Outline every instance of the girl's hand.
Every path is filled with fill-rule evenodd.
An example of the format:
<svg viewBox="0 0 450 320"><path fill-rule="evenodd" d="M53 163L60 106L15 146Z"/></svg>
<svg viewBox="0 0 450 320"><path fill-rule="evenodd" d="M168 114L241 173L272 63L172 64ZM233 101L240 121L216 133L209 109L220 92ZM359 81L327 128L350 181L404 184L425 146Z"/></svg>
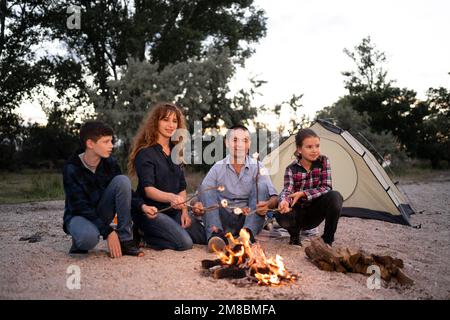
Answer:
<svg viewBox="0 0 450 320"><path fill-rule="evenodd" d="M186 204L182 202L186 201L185 200L184 198L178 195L174 194L173 193L170 203L171 207L175 209L180 210L186 208Z"/></svg>
<svg viewBox="0 0 450 320"><path fill-rule="evenodd" d="M184 211L181 215L181 224L182 228L186 229L187 228L191 226L192 222L191 218L187 212L188 211Z"/></svg>
<svg viewBox="0 0 450 320"><path fill-rule="evenodd" d="M291 205L293 207L298 200L304 197L305 197L305 193L303 191L299 191L294 193L288 196L289 198L293 198L293 201Z"/></svg>
<svg viewBox="0 0 450 320"><path fill-rule="evenodd" d="M284 200L283 200L279 203L278 208L280 213L283 214L284 214L290 211L290 209L288 201Z"/></svg>
<svg viewBox="0 0 450 320"><path fill-rule="evenodd" d="M141 210L142 208L143 213L147 215L150 219L153 219L157 217L157 213L158 209L156 207L152 206L150 206L143 204Z"/></svg>

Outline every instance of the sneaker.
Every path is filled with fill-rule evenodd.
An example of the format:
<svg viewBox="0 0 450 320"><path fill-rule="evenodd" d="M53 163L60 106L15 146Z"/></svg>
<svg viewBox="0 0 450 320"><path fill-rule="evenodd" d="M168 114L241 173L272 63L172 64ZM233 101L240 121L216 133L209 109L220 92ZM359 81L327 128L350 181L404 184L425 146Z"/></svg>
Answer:
<svg viewBox="0 0 450 320"><path fill-rule="evenodd" d="M84 250L80 249L77 248L73 239L72 240L72 245L69 251L69 254L87 254L88 252L88 250Z"/></svg>
<svg viewBox="0 0 450 320"><path fill-rule="evenodd" d="M133 225L133 239L135 243L135 245L139 248L145 247L144 234L136 225Z"/></svg>
<svg viewBox="0 0 450 320"><path fill-rule="evenodd" d="M138 256L139 257L144 255L144 252L137 247L134 240L128 240L130 241L126 241L120 242L122 253L122 255Z"/></svg>
<svg viewBox="0 0 450 320"><path fill-rule="evenodd" d="M210 238L208 241L208 252L221 251L224 249L228 241L228 239L222 234L224 233L214 233Z"/></svg>
<svg viewBox="0 0 450 320"><path fill-rule="evenodd" d="M303 230L300 231L300 236L303 237L307 238L310 237L317 236L319 233L318 227L315 228Z"/></svg>
<svg viewBox="0 0 450 320"><path fill-rule="evenodd" d="M332 247L333 240L331 239L324 238L323 234L321 237L321 238L325 244L330 245L328 246Z"/></svg>
<svg viewBox="0 0 450 320"><path fill-rule="evenodd" d="M291 235L290 238L289 244L292 245L302 246L301 245L300 236L298 235Z"/></svg>
<svg viewBox="0 0 450 320"><path fill-rule="evenodd" d="M264 227L262 227L266 230L271 231L274 229L274 218L267 218L264 224Z"/></svg>

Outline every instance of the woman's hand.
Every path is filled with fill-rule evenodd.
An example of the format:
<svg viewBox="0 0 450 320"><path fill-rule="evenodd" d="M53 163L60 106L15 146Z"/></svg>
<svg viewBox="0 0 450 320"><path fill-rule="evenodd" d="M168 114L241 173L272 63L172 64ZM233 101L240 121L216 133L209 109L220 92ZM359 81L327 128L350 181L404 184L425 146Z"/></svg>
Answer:
<svg viewBox="0 0 450 320"><path fill-rule="evenodd" d="M203 204L201 203L203 202L195 202L195 203L192 207L192 212L197 216L201 216L205 213Z"/></svg>
<svg viewBox="0 0 450 320"><path fill-rule="evenodd" d="M152 206L150 206L143 204L141 208L143 213L147 215L150 219L152 219L156 218L158 214L157 213L158 209L156 207Z"/></svg>
<svg viewBox="0 0 450 320"><path fill-rule="evenodd" d="M186 229L186 228L190 227L192 222L191 218L188 213L187 211L183 211L181 215L181 224L182 228Z"/></svg>
<svg viewBox="0 0 450 320"><path fill-rule="evenodd" d="M174 194L173 194L171 198L170 204L172 208L179 210L186 208L186 204L184 203L185 199L184 197Z"/></svg>
<svg viewBox="0 0 450 320"><path fill-rule="evenodd" d="M284 214L290 211L291 210L289 204L289 202L285 200L283 200L279 203L278 208L280 213L283 214Z"/></svg>

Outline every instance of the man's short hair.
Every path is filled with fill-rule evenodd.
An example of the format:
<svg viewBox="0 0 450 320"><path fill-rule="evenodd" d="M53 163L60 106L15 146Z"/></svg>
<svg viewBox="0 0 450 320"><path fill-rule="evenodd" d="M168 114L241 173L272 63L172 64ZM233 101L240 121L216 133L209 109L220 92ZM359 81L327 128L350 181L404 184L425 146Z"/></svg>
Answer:
<svg viewBox="0 0 450 320"><path fill-rule="evenodd" d="M235 130L240 130L238 129L249 132L248 128L245 126L241 124L237 124L232 126L228 129L226 136L228 139L231 135L231 132Z"/></svg>
<svg viewBox="0 0 450 320"><path fill-rule="evenodd" d="M102 121L91 120L84 123L80 129L80 141L83 148L87 147L86 146L86 140L90 139L96 142L101 138L105 136L113 136L113 129Z"/></svg>

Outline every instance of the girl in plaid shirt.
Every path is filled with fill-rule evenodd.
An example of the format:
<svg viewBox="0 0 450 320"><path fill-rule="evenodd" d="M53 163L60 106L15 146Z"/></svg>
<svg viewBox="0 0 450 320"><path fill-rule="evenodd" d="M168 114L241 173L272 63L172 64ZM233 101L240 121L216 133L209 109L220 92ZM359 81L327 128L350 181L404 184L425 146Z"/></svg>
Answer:
<svg viewBox="0 0 450 320"><path fill-rule="evenodd" d="M326 156L320 154L320 139L314 131L310 129L301 129L296 136L296 154L297 159L286 168L284 179L284 187L279 197L279 213L274 214L278 223L290 233L290 244L297 245L301 245L299 234L301 230L307 230L319 226L321 222L325 220L325 226L322 238L324 242L331 245L333 241L341 211L343 199L339 192L332 190L331 172L330 163Z"/></svg>

